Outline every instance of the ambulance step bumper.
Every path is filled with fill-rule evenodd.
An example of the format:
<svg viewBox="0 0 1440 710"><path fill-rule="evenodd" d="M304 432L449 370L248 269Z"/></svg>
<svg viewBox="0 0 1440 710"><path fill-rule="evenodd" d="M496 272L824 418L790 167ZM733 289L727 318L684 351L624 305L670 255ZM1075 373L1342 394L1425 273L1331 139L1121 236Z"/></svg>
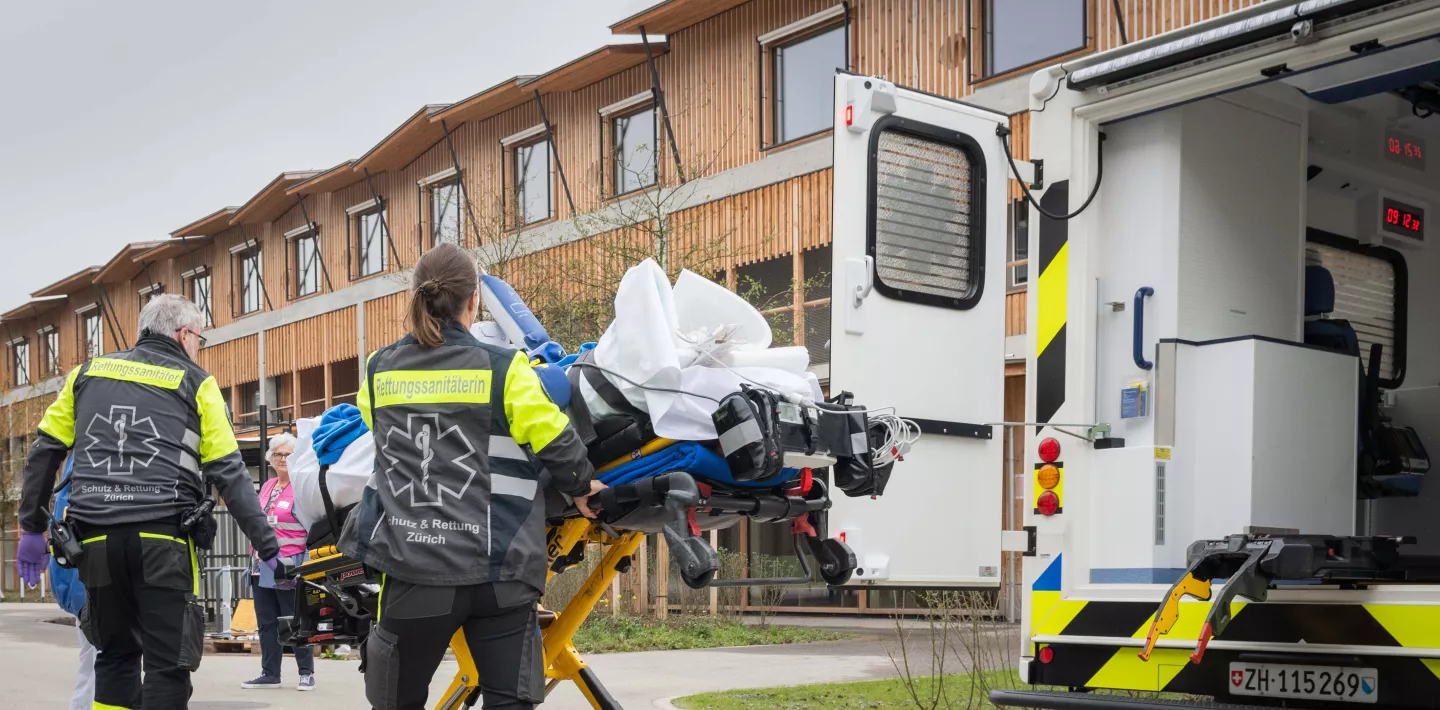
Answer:
<svg viewBox="0 0 1440 710"><path fill-rule="evenodd" d="M1163 699L1159 698L1142 698L1096 693L1032 690L992 690L989 697L992 704L1002 707L1034 708L1038 710L1099 710L1106 709L1129 710L1175 710L1179 708L1201 708L1213 710L1259 710L1261 706L1217 702L1188 698Z"/></svg>

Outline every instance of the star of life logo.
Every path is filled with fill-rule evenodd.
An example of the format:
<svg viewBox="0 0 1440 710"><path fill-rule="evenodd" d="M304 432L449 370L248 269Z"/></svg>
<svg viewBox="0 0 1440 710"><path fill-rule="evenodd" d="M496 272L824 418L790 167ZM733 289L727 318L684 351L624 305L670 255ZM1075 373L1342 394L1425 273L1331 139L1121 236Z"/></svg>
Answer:
<svg viewBox="0 0 1440 710"><path fill-rule="evenodd" d="M97 412L86 427L85 433L89 441L84 450L92 467L105 469L108 475L133 475L137 467L141 469L148 468L161 451L153 444L161 438L152 418L148 416L140 418L135 406L111 405L108 416Z"/></svg>
<svg viewBox="0 0 1440 710"><path fill-rule="evenodd" d="M390 464L384 473L392 494L398 499L407 492L410 507L443 507L445 495L461 499L479 470L465 461L474 462L475 448L456 424L442 430L439 414L407 414L405 429L390 425L381 452ZM403 456L407 462L406 468L412 471L396 470Z"/></svg>

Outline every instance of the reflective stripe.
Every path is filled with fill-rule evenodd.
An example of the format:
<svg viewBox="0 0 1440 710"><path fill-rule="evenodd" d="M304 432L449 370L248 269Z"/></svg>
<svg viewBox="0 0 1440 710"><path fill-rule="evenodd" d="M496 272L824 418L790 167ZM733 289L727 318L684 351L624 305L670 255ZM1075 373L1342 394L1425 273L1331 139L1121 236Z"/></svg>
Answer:
<svg viewBox="0 0 1440 710"><path fill-rule="evenodd" d="M102 541L106 539L108 535L100 535L86 539L81 542L82 546L93 542Z"/></svg>
<svg viewBox="0 0 1440 710"><path fill-rule="evenodd" d="M397 405L458 403L469 404L488 404L491 400L492 371L479 369L463 370L392 370L376 373L373 384L374 398L373 407L378 408Z"/></svg>
<svg viewBox="0 0 1440 710"><path fill-rule="evenodd" d="M524 461L529 461L528 456L516 441L511 437L499 435L492 435L489 440L489 456L494 457Z"/></svg>
<svg viewBox="0 0 1440 710"><path fill-rule="evenodd" d="M184 433L182 439L182 445L191 449L198 451L201 441L201 437L198 432L192 431L187 428Z"/></svg>
<svg viewBox="0 0 1440 710"><path fill-rule="evenodd" d="M113 705L97 702L99 701L92 701L92 710L139 710L126 707L126 706Z"/></svg>
<svg viewBox="0 0 1440 710"><path fill-rule="evenodd" d="M297 523L278 522L273 526L276 531L290 531L307 532L306 528L301 524Z"/></svg>
<svg viewBox="0 0 1440 710"><path fill-rule="evenodd" d="M200 596L200 580L198 572L198 559L193 540L188 540L186 544L188 548L191 563L192 575L192 594L198 599Z"/></svg>
<svg viewBox="0 0 1440 710"><path fill-rule="evenodd" d="M182 450L179 457L179 462L180 467L197 475L201 474L201 468L199 462L187 451Z"/></svg>
<svg viewBox="0 0 1440 710"><path fill-rule="evenodd" d="M167 535L151 533L142 532L138 533L141 538L160 539L168 540L182 544L187 544L187 541L183 539Z"/></svg>
<svg viewBox="0 0 1440 710"><path fill-rule="evenodd" d="M719 437L719 442L722 452L727 456L739 450L752 443L761 441L762 437L759 427L758 422L753 419L743 420L737 425L721 433Z"/></svg>
<svg viewBox="0 0 1440 710"><path fill-rule="evenodd" d="M376 609L375 620L377 624L380 622L383 611L383 599L385 588L387 584L388 578L387 574L382 572L380 586L376 601Z"/></svg>
<svg viewBox="0 0 1440 710"><path fill-rule="evenodd" d="M529 500L534 500L537 488L537 481L492 473L491 478L491 489L492 495L503 495L520 497Z"/></svg>
<svg viewBox="0 0 1440 710"><path fill-rule="evenodd" d="M97 377L149 385L171 390L178 390L183 381L186 373L183 369L173 369L141 362L111 358L93 358L85 372L86 377Z"/></svg>

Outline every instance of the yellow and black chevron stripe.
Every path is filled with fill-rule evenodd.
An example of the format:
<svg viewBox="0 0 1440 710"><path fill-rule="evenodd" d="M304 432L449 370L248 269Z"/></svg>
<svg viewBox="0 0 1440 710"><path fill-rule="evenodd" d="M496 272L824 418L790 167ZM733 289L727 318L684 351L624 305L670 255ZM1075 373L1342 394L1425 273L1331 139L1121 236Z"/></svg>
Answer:
<svg viewBox="0 0 1440 710"><path fill-rule="evenodd" d="M1049 422L1065 401L1067 304L1068 296L1068 221L1050 219L1040 215L1039 220L1036 291L1037 309L1035 385L1035 421L1042 424ZM1040 206L1052 214L1068 214L1068 181L1060 181L1051 186L1040 199Z"/></svg>
<svg viewBox="0 0 1440 710"><path fill-rule="evenodd" d="M1038 582L1032 590L1032 635L1049 638L1036 644L1036 652L1047 645L1053 654L1049 663L1032 663L1029 679L1032 684L1199 694L1225 699L1230 681L1229 664L1246 652L1210 646L1201 665L1192 664L1188 658L1193 648L1158 647L1147 663L1136 655L1158 607L1158 602L1091 601L1060 599L1060 592ZM1216 640L1277 644L1326 644L1383 649L1433 649L1440 645L1440 605L1247 603L1233 603L1234 620ZM1365 652L1359 648L1339 660L1327 656L1311 662L1320 665L1356 665L1378 669L1380 704L1431 707L1433 698L1440 697L1440 660ZM1180 604L1180 619L1162 641L1196 642L1210 603L1187 601ZM1113 638L1116 644L1064 643L1064 637ZM1279 662L1299 663L1295 656L1288 656Z"/></svg>

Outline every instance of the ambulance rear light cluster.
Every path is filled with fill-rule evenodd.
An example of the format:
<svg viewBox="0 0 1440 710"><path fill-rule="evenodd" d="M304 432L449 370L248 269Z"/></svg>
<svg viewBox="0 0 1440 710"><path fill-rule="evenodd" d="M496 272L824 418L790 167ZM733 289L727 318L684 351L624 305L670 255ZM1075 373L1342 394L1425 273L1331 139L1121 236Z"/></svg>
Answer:
<svg viewBox="0 0 1440 710"><path fill-rule="evenodd" d="M1037 492L1035 500L1035 512L1047 518L1061 512L1061 499L1062 467L1058 462L1062 450L1057 439L1047 437L1041 441L1037 447L1037 454L1041 462L1035 468L1035 484Z"/></svg>

